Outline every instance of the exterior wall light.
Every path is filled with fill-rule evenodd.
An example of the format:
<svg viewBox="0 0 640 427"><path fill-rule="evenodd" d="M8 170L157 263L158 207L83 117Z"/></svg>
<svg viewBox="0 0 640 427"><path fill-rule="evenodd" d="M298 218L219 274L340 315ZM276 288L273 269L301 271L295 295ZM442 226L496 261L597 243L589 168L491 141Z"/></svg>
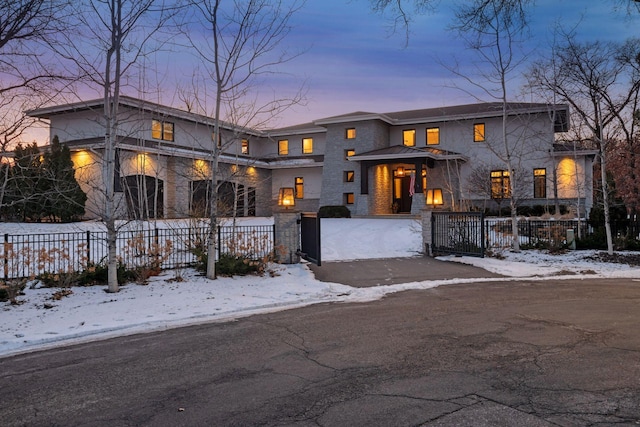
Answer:
<svg viewBox="0 0 640 427"><path fill-rule="evenodd" d="M436 189L431 189L427 190L426 195L426 204L434 207L439 205L443 205L443 196L442 189L438 188L434 188Z"/></svg>
<svg viewBox="0 0 640 427"><path fill-rule="evenodd" d="M404 167L398 167L396 171L396 175L399 177L404 177L405 173Z"/></svg>
<svg viewBox="0 0 640 427"><path fill-rule="evenodd" d="M294 189L289 187L284 187L279 189L278 205L287 208L295 206Z"/></svg>

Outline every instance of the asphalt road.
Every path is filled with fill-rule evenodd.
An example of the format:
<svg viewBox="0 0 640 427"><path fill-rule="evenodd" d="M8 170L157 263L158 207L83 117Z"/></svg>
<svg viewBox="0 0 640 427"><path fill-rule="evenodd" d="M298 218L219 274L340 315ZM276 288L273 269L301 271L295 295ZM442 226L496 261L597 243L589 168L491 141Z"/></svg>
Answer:
<svg viewBox="0 0 640 427"><path fill-rule="evenodd" d="M326 304L243 319L231 323L202 325L127 337L0 359L0 423L4 426L482 426L547 426L640 425L640 282L631 280L587 280L526 282L478 283L399 293L368 304Z"/></svg>

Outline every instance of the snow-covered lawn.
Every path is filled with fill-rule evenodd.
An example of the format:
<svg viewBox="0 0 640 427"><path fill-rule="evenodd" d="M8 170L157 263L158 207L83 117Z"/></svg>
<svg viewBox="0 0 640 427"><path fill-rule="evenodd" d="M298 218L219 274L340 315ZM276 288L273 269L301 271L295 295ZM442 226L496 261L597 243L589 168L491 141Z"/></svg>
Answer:
<svg viewBox="0 0 640 427"><path fill-rule="evenodd" d="M72 294L58 300L51 298L58 289L28 288L20 299L24 303L14 307L5 302L0 308L0 355L29 351L40 348L134 333L157 330L202 322L225 321L258 313L264 313L323 302L358 302L374 300L390 293L411 289L424 289L455 283L470 283L477 280L452 278L447 280L416 282L396 285L359 288L317 281L305 264L274 266L275 276L220 278L212 282L190 270L180 271L184 281L175 281L176 272L168 271L152 279L148 285L127 284L118 294L107 294L102 286L72 289ZM323 261L417 256L422 245L419 222L408 219L322 219L322 257ZM596 255L595 251L572 252L561 255L551 255L536 251L525 251L516 255L505 250L504 259L459 257L442 257L443 260L471 264L510 277L531 277L535 280L541 280L583 277L626 278L640 278L640 267L602 262L588 258ZM19 225L22 230L9 230L10 225L0 224L3 233L47 232L48 225ZM481 280L507 281L511 278ZM67 225L77 229L80 225Z"/></svg>

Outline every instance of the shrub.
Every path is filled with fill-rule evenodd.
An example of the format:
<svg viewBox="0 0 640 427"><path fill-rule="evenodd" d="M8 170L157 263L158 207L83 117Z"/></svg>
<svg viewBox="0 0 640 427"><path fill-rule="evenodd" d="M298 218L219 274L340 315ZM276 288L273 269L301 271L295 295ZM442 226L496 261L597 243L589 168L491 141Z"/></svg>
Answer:
<svg viewBox="0 0 640 427"><path fill-rule="evenodd" d="M13 305L21 304L21 302L17 300L18 296L23 294L23 291L26 286L27 279L9 279L0 282L0 302L4 302L9 301Z"/></svg>
<svg viewBox="0 0 640 427"><path fill-rule="evenodd" d="M108 268L106 264L102 263L97 264L89 263L83 271L76 273L69 273L65 272L57 273L46 272L35 277L46 287L92 286L97 285L105 285L108 280ZM135 270L127 269L125 265L119 262L117 268L117 280L120 285L136 280L138 276Z"/></svg>
<svg viewBox="0 0 640 427"><path fill-rule="evenodd" d="M323 206L319 208L318 215L319 218L351 218L351 212L346 206L338 205L336 206Z"/></svg>
<svg viewBox="0 0 640 427"><path fill-rule="evenodd" d="M261 270L260 265L260 261L256 260L252 260L248 257L229 254L222 254L216 264L216 273L223 276L245 275L259 272Z"/></svg>

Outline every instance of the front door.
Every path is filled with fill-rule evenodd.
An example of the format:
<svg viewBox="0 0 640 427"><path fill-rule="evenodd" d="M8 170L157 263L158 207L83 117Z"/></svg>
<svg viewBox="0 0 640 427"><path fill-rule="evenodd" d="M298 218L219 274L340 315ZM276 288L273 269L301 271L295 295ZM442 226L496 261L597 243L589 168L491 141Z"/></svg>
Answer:
<svg viewBox="0 0 640 427"><path fill-rule="evenodd" d="M393 213L410 213L411 211L412 198L410 194L410 188L411 178L408 174L404 176L394 176Z"/></svg>

